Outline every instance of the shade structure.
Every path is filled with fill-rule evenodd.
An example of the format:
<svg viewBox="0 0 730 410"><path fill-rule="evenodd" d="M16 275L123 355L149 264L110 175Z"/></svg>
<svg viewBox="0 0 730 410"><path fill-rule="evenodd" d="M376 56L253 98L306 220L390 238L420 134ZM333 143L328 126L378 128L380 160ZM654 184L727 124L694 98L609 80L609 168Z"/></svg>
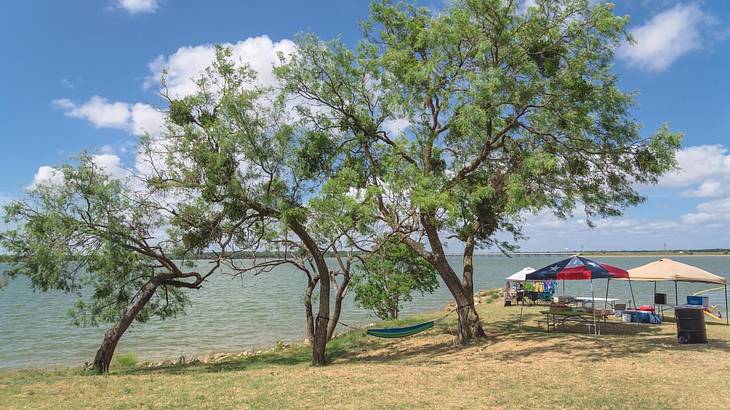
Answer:
<svg viewBox="0 0 730 410"><path fill-rule="evenodd" d="M573 256L573 257L557 262L526 275L526 280L590 280L591 288L591 295L593 302L593 306L595 306L595 299L593 287L593 279L610 279L616 277L628 277L628 272L622 269L606 264L599 263L579 256ZM593 321L594 331L598 334L596 323L595 309L593 309ZM608 282L607 284L606 294L608 297Z"/></svg>
<svg viewBox="0 0 730 410"><path fill-rule="evenodd" d="M516 272L505 279L508 282L522 282L526 281L525 276L526 278L526 275L535 271L535 269L531 267L526 267L521 270L517 272Z"/></svg>
<svg viewBox="0 0 730 410"><path fill-rule="evenodd" d="M579 280L606 279L622 277L628 277L629 273L624 270L610 265L600 263L578 256L572 257L552 264L526 275L526 280Z"/></svg>
<svg viewBox="0 0 730 410"><path fill-rule="evenodd" d="M727 279L693 266L672 260L667 258L664 258L657 261L629 270L629 279L633 281L669 281L726 284Z"/></svg>

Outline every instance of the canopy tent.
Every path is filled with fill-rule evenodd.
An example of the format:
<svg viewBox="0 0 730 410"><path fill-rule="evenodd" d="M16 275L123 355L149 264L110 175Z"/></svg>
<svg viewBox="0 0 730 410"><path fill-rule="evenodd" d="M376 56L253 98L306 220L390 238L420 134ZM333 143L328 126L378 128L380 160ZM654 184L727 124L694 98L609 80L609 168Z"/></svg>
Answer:
<svg viewBox="0 0 730 410"><path fill-rule="evenodd" d="M704 270L700 268L679 262L666 258L661 259L629 270L629 277L621 280L627 279L633 281L650 281L655 282L655 294L656 292L656 282L663 281L673 281L675 284L675 304L678 304L678 291L677 282L688 282L718 284L724 285L725 291L726 323L730 324L727 290L727 279Z"/></svg>
<svg viewBox="0 0 730 410"><path fill-rule="evenodd" d="M578 256L573 257L557 262L528 274L525 276L526 280L590 280L591 284L591 297L593 301L593 316L594 328L597 333L595 313L595 298L593 290L593 279L599 279L604 278L609 280L606 290L606 301L608 297L608 289L611 278L629 278L628 272L622 269L609 265L600 263Z"/></svg>
<svg viewBox="0 0 730 410"><path fill-rule="evenodd" d="M610 265L600 263L578 256L572 257L552 264L526 275L526 280L588 280L606 278L628 277L628 273L624 270Z"/></svg>
<svg viewBox="0 0 730 410"><path fill-rule="evenodd" d="M628 270L629 278L633 281L674 281L725 284L727 283L727 279L723 277L713 274L702 269L666 258L635 268Z"/></svg>
<svg viewBox="0 0 730 410"><path fill-rule="evenodd" d="M522 282L526 281L525 276L526 278L526 275L535 271L535 269L531 267L526 267L521 270L512 274L505 279L508 282Z"/></svg>

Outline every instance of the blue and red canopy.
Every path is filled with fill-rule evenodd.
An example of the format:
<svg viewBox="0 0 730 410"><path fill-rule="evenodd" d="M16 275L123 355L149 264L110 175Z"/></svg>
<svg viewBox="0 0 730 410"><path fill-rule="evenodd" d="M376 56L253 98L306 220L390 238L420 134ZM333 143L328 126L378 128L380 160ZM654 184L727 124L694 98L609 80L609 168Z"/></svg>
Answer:
<svg viewBox="0 0 730 410"><path fill-rule="evenodd" d="M579 256L575 256L547 266L526 275L526 280L586 280L606 278L628 278L628 272L624 270L610 265L597 262Z"/></svg>

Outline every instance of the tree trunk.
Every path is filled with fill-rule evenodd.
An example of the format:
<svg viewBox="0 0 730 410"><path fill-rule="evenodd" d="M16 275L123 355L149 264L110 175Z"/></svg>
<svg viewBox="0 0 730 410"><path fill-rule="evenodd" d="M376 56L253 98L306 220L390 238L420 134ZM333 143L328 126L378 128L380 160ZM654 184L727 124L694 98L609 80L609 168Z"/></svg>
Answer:
<svg viewBox="0 0 730 410"><path fill-rule="evenodd" d="M312 307L312 298L313 292L319 278L312 279L308 273L308 283L305 295L304 303L305 307L306 318L307 328L307 339L311 344L314 341L315 325Z"/></svg>
<svg viewBox="0 0 730 410"><path fill-rule="evenodd" d="M308 233L303 225L295 221L290 221L291 227L294 232L299 237L313 259L320 279L319 283L320 291L319 306L314 328L314 336L312 342L312 365L326 365L326 360L325 350L328 339L327 338L330 308L330 290L329 269L326 263L324 256L314 240Z"/></svg>
<svg viewBox="0 0 730 410"><path fill-rule="evenodd" d="M328 280L322 280L320 283L320 298L319 309L315 324L314 337L312 343L312 365L326 365L326 356L325 351L328 340L327 336L329 308L330 285Z"/></svg>
<svg viewBox="0 0 730 410"><path fill-rule="evenodd" d="M444 250L436 228L427 215L421 215L421 221L427 235L431 249L432 257L429 261L439 273L442 279L452 294L457 305L457 312L459 321L457 342L464 346L474 339L486 336L479 317L474 305L473 290L473 255L474 241L467 241L464 259L464 282L460 281L458 276L446 259Z"/></svg>
<svg viewBox="0 0 730 410"><path fill-rule="evenodd" d="M332 280L335 284L336 288L334 309L331 320L328 325L327 336L327 341L331 340L333 336L341 314L342 307L342 303L346 294L350 279L349 272L342 272L343 278L342 282L338 285L336 282L336 278L333 274Z"/></svg>
<svg viewBox="0 0 730 410"><path fill-rule="evenodd" d="M156 291L160 283L159 276L152 279L143 286L141 290L138 298L124 313L120 321L105 333L102 343L96 354L93 365L97 372L102 373L108 372L111 361L116 347L119 341L125 332Z"/></svg>

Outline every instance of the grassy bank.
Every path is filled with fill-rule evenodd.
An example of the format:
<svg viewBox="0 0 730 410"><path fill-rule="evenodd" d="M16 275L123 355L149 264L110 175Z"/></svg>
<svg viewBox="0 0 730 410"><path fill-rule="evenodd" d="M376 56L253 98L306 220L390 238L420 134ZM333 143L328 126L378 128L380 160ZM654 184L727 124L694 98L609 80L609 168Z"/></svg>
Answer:
<svg viewBox="0 0 730 410"><path fill-rule="evenodd" d="M526 308L524 326L518 326L519 308L504 308L496 301L478 306L490 336L485 341L463 348L453 346L454 317L441 322L432 330L405 339L387 340L366 337L363 331L350 332L335 339L329 348L333 364L321 369L309 366L309 350L304 346L294 346L249 357L233 357L214 363L148 368L117 369L105 376L90 375L74 370L56 372L22 371L0 372L0 408L76 408L80 407L115 408L143 407L180 408L299 408L328 406L346 408L730 408L730 327L708 323L709 345L677 346L674 323L655 326L616 325L602 336L592 336L577 328L568 333L545 333L534 326L541 308ZM432 316L413 317L407 322L416 322Z"/></svg>

